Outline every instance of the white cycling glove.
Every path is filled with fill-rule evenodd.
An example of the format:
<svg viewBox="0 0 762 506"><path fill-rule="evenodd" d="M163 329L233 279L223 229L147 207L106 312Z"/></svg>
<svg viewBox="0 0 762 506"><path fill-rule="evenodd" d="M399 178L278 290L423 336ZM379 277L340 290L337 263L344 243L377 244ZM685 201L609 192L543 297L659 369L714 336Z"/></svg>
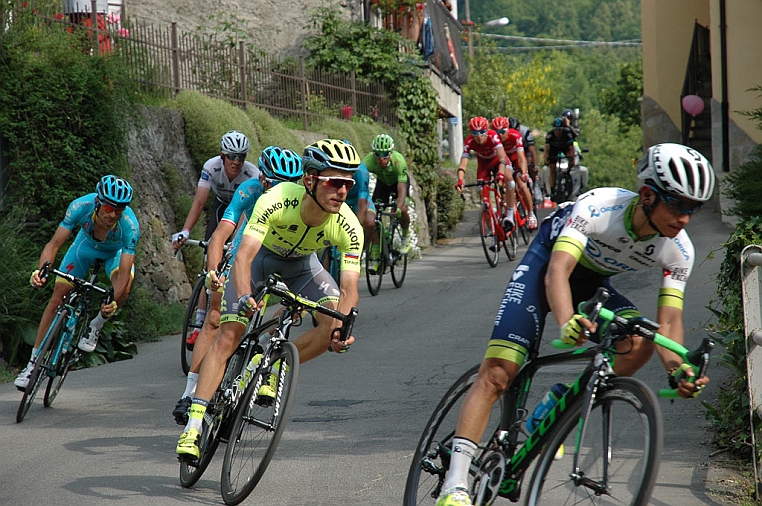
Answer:
<svg viewBox="0 0 762 506"><path fill-rule="evenodd" d="M184 229L172 235L172 241L173 243L187 240L189 237L190 233L188 229Z"/></svg>

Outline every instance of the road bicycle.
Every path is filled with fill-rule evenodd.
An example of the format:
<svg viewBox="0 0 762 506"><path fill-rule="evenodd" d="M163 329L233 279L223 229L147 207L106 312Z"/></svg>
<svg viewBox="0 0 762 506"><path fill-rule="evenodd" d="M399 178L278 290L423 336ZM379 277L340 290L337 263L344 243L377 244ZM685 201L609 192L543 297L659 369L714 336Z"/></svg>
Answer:
<svg viewBox="0 0 762 506"><path fill-rule="evenodd" d="M469 469L469 492L475 506L491 505L500 497L516 503L524 494L527 506L581 504L642 506L648 503L658 472L662 448L663 426L657 398L647 385L634 378L617 376L613 370L616 344L634 333L678 354L685 362L693 366L696 379L705 375L714 342L707 337L695 351L689 351L681 345L657 333L658 324L643 317L625 319L602 307L609 294L605 289L600 289L594 298L579 305L580 313L595 321L596 317L609 322L599 344L540 356L538 343L534 344L525 363L508 389L493 407L487 428ZM450 461L451 445L462 400L477 377L477 365L460 377L441 400L427 423L414 454L407 480L403 505L408 506L434 503L441 492ZM531 433L526 428L527 404L533 380L539 371L557 375L558 367L572 362L587 363L585 369ZM676 390L664 389L658 394L663 397L677 397ZM522 482L536 458L533 472L522 492ZM568 348L559 340L554 340L553 348Z"/></svg>
<svg viewBox="0 0 762 506"><path fill-rule="evenodd" d="M224 502L229 505L239 504L253 491L265 472L275 452L287 422L294 399L299 372L299 355L296 346L289 341L291 327L300 325L305 311L315 311L342 321L341 340L346 340L351 334L357 312L355 307L346 315L333 309L313 302L291 292L274 274L258 286L256 300L264 303L249 323L239 346L229 360L221 383L208 405L204 418L199 444L200 458L195 460L180 460L180 482L183 487L191 487L198 481L208 466L220 442L227 443L221 474L221 493ZM277 375L276 399L259 395L259 388L270 379L270 375ZM279 298L284 309L265 320L266 309L275 303L275 298ZM251 359L260 354L258 360Z"/></svg>
<svg viewBox="0 0 762 506"><path fill-rule="evenodd" d="M366 278L370 294L378 295L383 276L387 270L390 271L394 286L400 288L405 280L408 260L408 254L400 249L405 242L396 212L396 203L391 201L386 203L378 199L375 203L376 208L375 231L379 240L380 252L376 258L372 258L371 251L372 242L366 239L365 257L366 261Z"/></svg>
<svg viewBox="0 0 762 506"><path fill-rule="evenodd" d="M190 343L188 342L188 338L196 331L200 332L204 322L196 323L196 312L200 296L205 290L207 294L205 311L209 311L209 290L206 289L205 284L207 272L206 268L208 241L202 241L191 239L187 239L182 246L197 247L202 248L203 254L203 262L201 270L198 274L187 305L181 338L181 346L180 355L183 374L187 375L190 369L191 360L195 341ZM224 247L224 251L228 251L231 245L227 244Z"/></svg>
<svg viewBox="0 0 762 506"><path fill-rule="evenodd" d="M494 267L498 264L500 248L504 250L509 261L515 261L518 243L514 233L505 231L502 225L502 219L508 211L507 207L502 194L503 190L499 187L495 179L479 180L475 183L464 185L464 187L479 187L481 206L479 222L481 241L489 266Z"/></svg>
<svg viewBox="0 0 762 506"><path fill-rule="evenodd" d="M108 304L113 300L113 288L106 289L94 284L103 263L100 259L95 261L89 280L78 278L66 272L50 267L50 262L46 262L39 271L39 278L46 278L52 273L68 281L73 287L56 310L53 320L39 347L39 354L16 414L16 423L22 422L46 376L48 381L43 400L43 405L48 408L57 396L68 374L77 364L82 357L76 343L89 332L89 323L94 305L100 310L100 304L94 304L92 293L104 295L103 303Z"/></svg>

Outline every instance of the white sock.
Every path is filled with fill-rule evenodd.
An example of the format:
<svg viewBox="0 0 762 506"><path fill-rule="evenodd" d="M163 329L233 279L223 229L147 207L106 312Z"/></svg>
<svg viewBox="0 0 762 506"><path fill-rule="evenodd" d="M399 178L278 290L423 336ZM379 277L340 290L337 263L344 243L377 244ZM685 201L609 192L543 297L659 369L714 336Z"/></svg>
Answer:
<svg viewBox="0 0 762 506"><path fill-rule="evenodd" d="M204 322L206 314L206 309L198 309L197 307L195 315L195 324L200 325Z"/></svg>
<svg viewBox="0 0 762 506"><path fill-rule="evenodd" d="M103 317L101 313L99 311L97 315L89 324L90 328L97 330L100 330L108 319Z"/></svg>
<svg viewBox="0 0 762 506"><path fill-rule="evenodd" d="M187 378L186 386L182 398L188 397L192 397L194 396L198 380L199 373L189 372Z"/></svg>
<svg viewBox="0 0 762 506"><path fill-rule="evenodd" d="M446 480L443 487L444 492L458 486L468 490L467 480L469 468L477 448L477 444L465 438L455 437L452 444L453 448L451 456L450 467Z"/></svg>

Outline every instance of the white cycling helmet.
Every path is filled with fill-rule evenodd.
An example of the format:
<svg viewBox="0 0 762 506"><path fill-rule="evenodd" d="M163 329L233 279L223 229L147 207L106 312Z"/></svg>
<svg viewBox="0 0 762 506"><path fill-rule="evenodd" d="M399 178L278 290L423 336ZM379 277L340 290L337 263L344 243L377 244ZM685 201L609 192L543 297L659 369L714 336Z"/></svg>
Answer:
<svg viewBox="0 0 762 506"><path fill-rule="evenodd" d="M652 146L638 164L638 177L642 184L651 184L663 191L673 195L680 196L699 202L706 202L711 198L715 185L715 176L713 168L706 158L696 150L680 144L670 143L665 143Z"/></svg>
<svg viewBox="0 0 762 506"><path fill-rule="evenodd" d="M246 135L236 130L231 130L223 135L220 142L220 151L224 154L247 154L250 148L250 144Z"/></svg>

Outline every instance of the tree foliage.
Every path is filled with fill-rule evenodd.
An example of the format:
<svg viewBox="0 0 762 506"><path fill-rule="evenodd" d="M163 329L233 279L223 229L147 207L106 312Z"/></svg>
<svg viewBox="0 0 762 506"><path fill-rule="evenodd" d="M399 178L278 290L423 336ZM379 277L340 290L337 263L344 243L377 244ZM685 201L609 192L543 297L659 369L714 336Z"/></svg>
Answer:
<svg viewBox="0 0 762 506"><path fill-rule="evenodd" d="M642 60L620 65L620 76L615 85L601 90L601 103L603 112L619 118L624 129L641 125L641 114L639 100L643 94L643 77Z"/></svg>

